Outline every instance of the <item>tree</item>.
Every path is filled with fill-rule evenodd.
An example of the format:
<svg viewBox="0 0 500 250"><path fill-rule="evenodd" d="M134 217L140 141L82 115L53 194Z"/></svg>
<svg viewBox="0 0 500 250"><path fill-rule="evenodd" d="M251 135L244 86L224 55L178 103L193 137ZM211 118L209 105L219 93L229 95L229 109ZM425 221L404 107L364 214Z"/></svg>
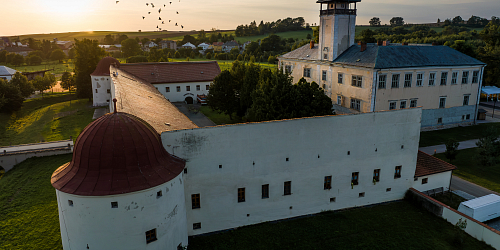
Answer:
<svg viewBox="0 0 500 250"><path fill-rule="evenodd" d="M60 84L62 88L69 91L70 92L75 90L75 77L71 73L66 71L66 72L63 73L61 78L61 82Z"/></svg>
<svg viewBox="0 0 500 250"><path fill-rule="evenodd" d="M30 96L34 91L33 85L28 81L27 77L20 73L21 72L16 72L14 76L12 78L9 83L10 84L17 87L20 91L22 97L26 98Z"/></svg>
<svg viewBox="0 0 500 250"><path fill-rule="evenodd" d="M217 76L215 78L212 84L211 84L209 93L207 97L207 103L210 108L220 113L223 113L227 115L232 119L232 115L236 112L239 106L239 102L238 95L236 91L235 80L232 75L230 71L224 70Z"/></svg>
<svg viewBox="0 0 500 250"><path fill-rule="evenodd" d="M109 34L105 36L104 40L104 44L110 45L114 44L115 40L113 35Z"/></svg>
<svg viewBox="0 0 500 250"><path fill-rule="evenodd" d="M35 55L32 55L27 58L27 60L29 65L40 65L42 63L43 59L39 56Z"/></svg>
<svg viewBox="0 0 500 250"><path fill-rule="evenodd" d="M268 61L269 64L275 64L276 62L276 57L274 56L269 56Z"/></svg>
<svg viewBox="0 0 500 250"><path fill-rule="evenodd" d="M264 51L280 51L282 50L281 39L279 36L272 34L262 40L261 45L261 49Z"/></svg>
<svg viewBox="0 0 500 250"><path fill-rule="evenodd" d="M176 51L174 55L175 58L180 58L181 56L179 52L180 51Z"/></svg>
<svg viewBox="0 0 500 250"><path fill-rule="evenodd" d="M459 25L463 23L463 20L461 16L457 16L452 19L452 24L455 25Z"/></svg>
<svg viewBox="0 0 500 250"><path fill-rule="evenodd" d="M121 44L123 41L128 39L128 36L124 34L120 34L115 42L117 44Z"/></svg>
<svg viewBox="0 0 500 250"><path fill-rule="evenodd" d="M390 25L393 26L400 26L404 25L404 21L403 17L393 17L390 21Z"/></svg>
<svg viewBox="0 0 500 250"><path fill-rule="evenodd" d="M145 37L141 39L142 46L146 46L150 41L150 39L146 37Z"/></svg>
<svg viewBox="0 0 500 250"><path fill-rule="evenodd" d="M237 56L236 60L239 61L243 61L243 57L241 54Z"/></svg>
<svg viewBox="0 0 500 250"><path fill-rule="evenodd" d="M452 48L463 53L472 57L477 57L476 54L476 47L470 43L469 43L464 40L455 40L454 44L450 46Z"/></svg>
<svg viewBox="0 0 500 250"><path fill-rule="evenodd" d="M8 53L6 50L2 50L1 52L0 50L0 63L2 63L6 62L6 57Z"/></svg>
<svg viewBox="0 0 500 250"><path fill-rule="evenodd" d="M373 17L369 22L370 26L377 27L377 26L381 26L381 23L380 18L376 17Z"/></svg>
<svg viewBox="0 0 500 250"><path fill-rule="evenodd" d="M6 80L0 79L0 112L5 113L10 113L18 110L22 107L24 100L18 87L8 83Z"/></svg>
<svg viewBox="0 0 500 250"><path fill-rule="evenodd" d="M477 151L479 160L482 166L492 166L498 163L497 158L500 154L500 143L498 139L499 134L496 128L490 127L485 131L485 135L481 138L479 140L476 144L478 146Z"/></svg>
<svg viewBox="0 0 500 250"><path fill-rule="evenodd" d="M372 43L376 42L376 39L374 38L375 32L374 32L370 29L366 29L362 31L361 34L362 39L360 40L366 43Z"/></svg>
<svg viewBox="0 0 500 250"><path fill-rule="evenodd" d="M58 63L62 63L62 59L63 61L66 57L66 54L60 49L56 49L51 52L50 57L51 60L56 60L60 62Z"/></svg>
<svg viewBox="0 0 500 250"><path fill-rule="evenodd" d="M141 49L138 43L135 39L127 39L121 42L122 47L121 49L124 56L124 57L129 58L127 57L135 56L141 53Z"/></svg>
<svg viewBox="0 0 500 250"><path fill-rule="evenodd" d="M42 94L42 99L43 97L43 92L46 90L50 89L56 83L56 79L54 75L50 74L46 74L44 77L38 76L33 79L32 82L33 87Z"/></svg>
<svg viewBox="0 0 500 250"><path fill-rule="evenodd" d="M172 56L171 52L168 52L167 57L168 58L172 58Z"/></svg>
<svg viewBox="0 0 500 250"><path fill-rule="evenodd" d="M191 51L190 56L190 58L195 58L196 56L194 51Z"/></svg>
<svg viewBox="0 0 500 250"><path fill-rule="evenodd" d="M210 52L208 52L205 57L207 58L205 59L211 59L212 57L212 53Z"/></svg>
<svg viewBox="0 0 500 250"><path fill-rule="evenodd" d="M73 48L71 48L68 53L68 58L70 59L74 59L75 57L75 49Z"/></svg>
<svg viewBox="0 0 500 250"><path fill-rule="evenodd" d="M12 58L12 59L11 63L16 66L19 66L23 64L24 62L24 57L22 55L18 54L14 54Z"/></svg>
<svg viewBox="0 0 500 250"><path fill-rule="evenodd" d="M306 37L307 40L311 40L312 38L312 36L309 32Z"/></svg>
<svg viewBox="0 0 500 250"><path fill-rule="evenodd" d="M74 70L76 79L75 80L77 91L77 96L80 98L89 98L89 101L92 97L92 87L90 74L95 70L99 61L104 57L105 53L103 49L98 46L98 41L84 38L84 39L80 41L75 38L75 63Z"/></svg>
<svg viewBox="0 0 500 250"><path fill-rule="evenodd" d="M445 144L446 147L445 156L451 163L455 158L459 151L458 150L459 142L453 139L449 139Z"/></svg>

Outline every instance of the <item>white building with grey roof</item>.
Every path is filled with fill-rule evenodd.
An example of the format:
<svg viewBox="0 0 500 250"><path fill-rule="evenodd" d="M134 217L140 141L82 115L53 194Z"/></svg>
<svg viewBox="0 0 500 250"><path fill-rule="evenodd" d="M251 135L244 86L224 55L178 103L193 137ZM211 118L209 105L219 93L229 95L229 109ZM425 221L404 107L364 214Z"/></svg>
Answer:
<svg viewBox="0 0 500 250"><path fill-rule="evenodd" d="M278 58L280 65L292 75L296 81L303 77L310 82L316 81L331 98L337 113L373 112L378 111L422 107L422 130L472 124L477 116L477 108L485 63L445 46L434 46L423 44L397 44L386 41L373 44L354 43L357 3L362 0L349 1L339 0L318 0L321 6L319 44L311 43L286 54Z"/></svg>

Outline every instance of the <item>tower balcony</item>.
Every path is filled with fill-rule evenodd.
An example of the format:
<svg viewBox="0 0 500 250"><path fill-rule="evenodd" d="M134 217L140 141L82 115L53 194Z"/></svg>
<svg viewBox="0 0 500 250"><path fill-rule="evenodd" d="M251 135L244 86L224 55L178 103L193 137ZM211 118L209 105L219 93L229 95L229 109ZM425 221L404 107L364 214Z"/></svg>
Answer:
<svg viewBox="0 0 500 250"><path fill-rule="evenodd" d="M352 15L356 15L357 11L356 9L325 9L327 10L322 10L320 11L320 15L330 15L337 14Z"/></svg>

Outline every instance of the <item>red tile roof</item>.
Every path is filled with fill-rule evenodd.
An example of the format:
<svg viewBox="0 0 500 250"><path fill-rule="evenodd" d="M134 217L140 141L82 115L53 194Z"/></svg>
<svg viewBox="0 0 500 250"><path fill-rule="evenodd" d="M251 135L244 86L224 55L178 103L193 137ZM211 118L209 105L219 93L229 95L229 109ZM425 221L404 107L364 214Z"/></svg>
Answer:
<svg viewBox="0 0 500 250"><path fill-rule="evenodd" d="M201 82L212 81L221 71L217 61L207 61L205 62L177 62L153 63L123 64L119 66L120 69L129 73L151 84L166 83L197 82Z"/></svg>
<svg viewBox="0 0 500 250"><path fill-rule="evenodd" d="M453 165L442 160L425 153L419 150L418 152L417 159L417 164L415 172L415 177L419 177L424 176L440 173L450 171L455 169L457 168Z"/></svg>
<svg viewBox="0 0 500 250"><path fill-rule="evenodd" d="M53 187L65 193L86 196L102 196L129 193L149 189L167 182L178 176L183 170L185 165L184 161L167 153L162 145L160 135L148 124L139 118L129 114L118 112L102 116L87 126L77 139L74 150L72 162L62 166L53 173L51 180Z"/></svg>
<svg viewBox="0 0 500 250"><path fill-rule="evenodd" d="M90 75L93 76L109 76L110 74L110 66L111 64L115 64L120 65L120 62L116 59L112 57L104 57L104 58L100 60L96 67L95 71Z"/></svg>

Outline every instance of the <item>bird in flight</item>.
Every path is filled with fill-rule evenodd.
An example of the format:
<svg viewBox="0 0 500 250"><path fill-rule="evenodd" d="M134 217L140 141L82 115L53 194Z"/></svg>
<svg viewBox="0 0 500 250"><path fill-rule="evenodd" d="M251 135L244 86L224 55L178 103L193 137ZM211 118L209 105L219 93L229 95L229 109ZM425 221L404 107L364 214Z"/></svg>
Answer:
<svg viewBox="0 0 500 250"><path fill-rule="evenodd" d="M160 13L161 13L161 8L157 11Z"/></svg>
<svg viewBox="0 0 500 250"><path fill-rule="evenodd" d="M150 3L146 3L146 6L150 5L148 4Z"/></svg>
<svg viewBox="0 0 500 250"><path fill-rule="evenodd" d="M149 15L151 12L148 12Z"/></svg>
<svg viewBox="0 0 500 250"><path fill-rule="evenodd" d="M160 16L159 19L160 20L162 20Z"/></svg>
<svg viewBox="0 0 500 250"><path fill-rule="evenodd" d="M183 25L181 25L182 30L183 29Z"/></svg>
<svg viewBox="0 0 500 250"><path fill-rule="evenodd" d="M175 25L176 26L178 26L177 22Z"/></svg>
<svg viewBox="0 0 500 250"><path fill-rule="evenodd" d="M165 24L165 21L161 21L161 24Z"/></svg>
<svg viewBox="0 0 500 250"><path fill-rule="evenodd" d="M152 8L154 8L154 4L152 2L151 4Z"/></svg>
<svg viewBox="0 0 500 250"><path fill-rule="evenodd" d="M144 18L146 17L142 16L143 19L146 19Z"/></svg>
<svg viewBox="0 0 500 250"><path fill-rule="evenodd" d="M172 3L173 2L170 2L170 6Z"/></svg>
<svg viewBox="0 0 500 250"><path fill-rule="evenodd" d="M168 21L171 22L171 20Z"/></svg>
<svg viewBox="0 0 500 250"><path fill-rule="evenodd" d="M164 7L166 7L166 4L164 4Z"/></svg>
<svg viewBox="0 0 500 250"><path fill-rule="evenodd" d="M179 14L178 10L177 12L176 10L176 14Z"/></svg>
<svg viewBox="0 0 500 250"><path fill-rule="evenodd" d="M118 2L120 1L116 1L116 5Z"/></svg>

